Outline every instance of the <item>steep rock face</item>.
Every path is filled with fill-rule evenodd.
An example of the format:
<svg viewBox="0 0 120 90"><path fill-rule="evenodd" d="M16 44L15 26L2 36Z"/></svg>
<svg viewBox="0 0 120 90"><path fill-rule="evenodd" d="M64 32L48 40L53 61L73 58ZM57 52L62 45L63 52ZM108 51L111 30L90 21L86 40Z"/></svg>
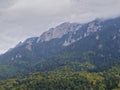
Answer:
<svg viewBox="0 0 120 90"><path fill-rule="evenodd" d="M48 41L50 41L50 40L58 38L59 39L63 37L65 35L69 35L69 37L64 41L63 46L68 46L73 43L85 37L92 33L96 32L100 30L101 30L100 21L95 21L85 24L71 23L64 23L54 28L52 28L45 32L37 39L37 43ZM80 37L78 37L75 39L74 40L74 36L78 34L78 31L80 31L79 36ZM84 35L83 36L81 32L83 32ZM87 30L84 30L85 29Z"/></svg>
<svg viewBox="0 0 120 90"><path fill-rule="evenodd" d="M49 41L56 38L61 38L65 35L71 32L72 33L78 30L79 30L79 29L81 26L81 24L73 23L64 23L54 28L49 29L47 32L45 32L38 38L37 42Z"/></svg>

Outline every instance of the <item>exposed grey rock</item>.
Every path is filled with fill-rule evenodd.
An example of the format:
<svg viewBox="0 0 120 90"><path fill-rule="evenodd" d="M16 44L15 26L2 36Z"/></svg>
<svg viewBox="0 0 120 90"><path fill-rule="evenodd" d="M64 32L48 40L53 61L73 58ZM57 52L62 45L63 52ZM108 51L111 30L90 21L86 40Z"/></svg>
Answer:
<svg viewBox="0 0 120 90"><path fill-rule="evenodd" d="M64 23L54 28L52 28L46 32L44 33L38 38L37 43L41 41L41 42L46 41L50 41L51 39L60 38L66 34L71 33L69 32L73 32L75 35L76 32L75 31L79 30L79 29L82 25L81 24L73 23Z"/></svg>

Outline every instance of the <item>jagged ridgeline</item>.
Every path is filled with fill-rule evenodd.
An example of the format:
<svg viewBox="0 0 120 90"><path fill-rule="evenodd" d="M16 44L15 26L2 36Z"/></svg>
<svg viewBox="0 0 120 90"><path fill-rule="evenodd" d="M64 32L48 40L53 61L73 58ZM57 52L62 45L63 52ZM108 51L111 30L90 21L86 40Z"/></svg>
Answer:
<svg viewBox="0 0 120 90"><path fill-rule="evenodd" d="M120 69L119 71L120 63L120 17L112 19L104 20L98 19L85 24L73 23L64 23L55 27L56 28L52 28L45 32L39 37L35 37L29 38L23 42L21 42L15 47L11 49L7 52L0 56L0 79L6 79L8 80L1 81L0 84L0 89L7 90L48 90L91 90L98 90L96 89L103 90L120 90ZM6 82L8 82L8 86L5 85ZM16 78L22 78L20 79L14 79ZM13 79L8 79L10 78L15 78Z"/></svg>

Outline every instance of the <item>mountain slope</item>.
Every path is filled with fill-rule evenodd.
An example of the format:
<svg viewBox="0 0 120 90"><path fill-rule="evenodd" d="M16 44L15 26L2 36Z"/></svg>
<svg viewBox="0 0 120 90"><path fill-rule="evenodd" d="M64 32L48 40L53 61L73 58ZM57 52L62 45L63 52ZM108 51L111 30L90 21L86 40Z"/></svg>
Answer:
<svg viewBox="0 0 120 90"><path fill-rule="evenodd" d="M12 61L12 62L16 60L21 60L31 62L33 63L34 61L35 60L44 59L45 59L54 55L58 53L68 46L88 36L93 33L98 31L101 30L100 22L98 21L94 21L86 24L82 24L72 23L64 23L56 27L51 29L48 31L44 33L39 37L30 38L25 41L26 42L21 43L11 50L0 57L2 61L3 60L7 62ZM31 59L35 59L34 60L33 60Z"/></svg>
<svg viewBox="0 0 120 90"><path fill-rule="evenodd" d="M91 22L85 24L69 23L64 23L54 28L53 28L46 32L41 35L40 37L36 37L30 38L21 43L19 43L16 47L11 50L0 56L0 72L3 72L0 74L0 78L3 79L7 77L11 77L22 76L26 75L30 72L39 71L45 72L43 71L51 71L57 69L65 70L63 69L66 67L73 68L73 71L79 71L83 70L92 71L101 71L106 70L115 65L119 65L120 63L120 18L114 18L116 19L102 20L95 20Z"/></svg>
<svg viewBox="0 0 120 90"><path fill-rule="evenodd" d="M72 62L74 66L75 63L73 62L81 63L88 62L93 65L95 66L94 70L100 71L101 70L105 70L115 65L119 65L120 63L120 35L119 37L120 33L118 28L117 28L113 30L113 26L109 27L108 25L108 29L106 26L106 29L102 31L97 32L77 42L65 48L62 52L62 53L57 56L53 57L48 60L44 61L40 63L36 66L38 70L42 70L44 71L49 70L53 70L62 66L64 67L66 65L70 64L70 66L72 66L71 63ZM81 70L81 67L79 67L79 70ZM47 66L47 70L46 68ZM89 67L88 69L90 69ZM93 70L93 68L91 69ZM98 37L100 38L97 38ZM43 64L45 65L42 65ZM40 67L41 66L43 67Z"/></svg>

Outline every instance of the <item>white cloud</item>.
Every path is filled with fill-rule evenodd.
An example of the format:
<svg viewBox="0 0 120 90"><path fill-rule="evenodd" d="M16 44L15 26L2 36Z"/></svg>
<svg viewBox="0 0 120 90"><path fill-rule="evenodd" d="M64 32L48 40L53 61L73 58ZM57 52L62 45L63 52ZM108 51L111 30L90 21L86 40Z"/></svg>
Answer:
<svg viewBox="0 0 120 90"><path fill-rule="evenodd" d="M79 22L81 23L90 21L96 18L104 18L115 17L120 16L120 9L119 11L120 5L120 0L0 0L0 38L1 43L0 48L0 53L4 51L18 43L19 41L27 38L28 37L34 36L38 36L49 28L55 26L60 23L65 22Z"/></svg>

